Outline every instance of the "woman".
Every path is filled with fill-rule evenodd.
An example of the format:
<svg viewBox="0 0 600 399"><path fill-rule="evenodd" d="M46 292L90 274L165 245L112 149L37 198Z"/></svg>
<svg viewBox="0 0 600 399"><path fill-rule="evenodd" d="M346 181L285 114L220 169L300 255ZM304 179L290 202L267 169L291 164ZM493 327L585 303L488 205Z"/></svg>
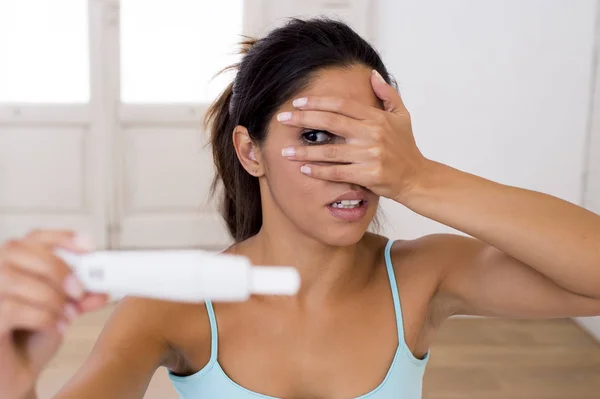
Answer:
<svg viewBox="0 0 600 399"><path fill-rule="evenodd" d="M254 297L245 303L181 304L134 298L123 299L106 325L89 359L56 398L141 398L156 368L165 366L182 398L324 398L419 399L430 344L441 323L453 314L538 318L600 315L600 216L548 195L498 184L425 158L415 145L408 113L376 51L345 24L324 19L304 21L294 20L254 43L248 42L235 79L207 113L218 179L223 183L223 216L236 243L225 251L246 256L255 264L296 266L301 274L303 286L296 297ZM86 252L91 248L70 232L38 231L4 245L0 259L0 377L1 389L12 398L33 398L36 377L59 346L66 322L107 302L102 296L85 294L64 264L51 254L54 247ZM395 242L366 231L374 218L380 196L388 197L424 216L475 237L442 234Z"/></svg>

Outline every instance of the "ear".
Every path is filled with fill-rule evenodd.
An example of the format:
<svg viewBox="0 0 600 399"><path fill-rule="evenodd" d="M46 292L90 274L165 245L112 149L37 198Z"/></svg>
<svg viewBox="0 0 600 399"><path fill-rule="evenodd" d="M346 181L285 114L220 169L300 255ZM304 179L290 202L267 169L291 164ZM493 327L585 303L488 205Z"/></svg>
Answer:
<svg viewBox="0 0 600 399"><path fill-rule="evenodd" d="M237 156L240 162L246 171L253 176L259 177L264 175L264 168L261 162L259 150L255 145L250 137L246 127L237 125L234 129L233 133L233 141Z"/></svg>

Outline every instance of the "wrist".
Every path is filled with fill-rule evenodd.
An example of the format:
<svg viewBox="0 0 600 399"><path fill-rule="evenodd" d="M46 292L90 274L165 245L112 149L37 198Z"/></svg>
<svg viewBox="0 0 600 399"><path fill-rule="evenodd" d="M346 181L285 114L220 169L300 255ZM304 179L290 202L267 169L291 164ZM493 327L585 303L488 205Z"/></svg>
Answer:
<svg viewBox="0 0 600 399"><path fill-rule="evenodd" d="M412 204L422 198L426 197L432 188L439 185L438 181L440 181L450 168L446 165L424 158L424 161L416 168L411 177L399 194L394 200L410 208Z"/></svg>

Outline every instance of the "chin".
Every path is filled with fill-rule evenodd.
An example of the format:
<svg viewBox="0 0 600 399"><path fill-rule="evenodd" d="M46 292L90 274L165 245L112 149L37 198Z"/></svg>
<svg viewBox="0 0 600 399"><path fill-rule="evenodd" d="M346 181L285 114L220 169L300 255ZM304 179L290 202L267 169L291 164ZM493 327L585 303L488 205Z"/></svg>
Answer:
<svg viewBox="0 0 600 399"><path fill-rule="evenodd" d="M356 210L340 214L339 210L334 210L328 207L327 214L321 219L321 223L311 226L312 233L319 241L327 245L343 247L344 246L351 246L356 244L363 238L375 216L377 207L377 203L371 203L359 211Z"/></svg>
<svg viewBox="0 0 600 399"><path fill-rule="evenodd" d="M364 222L362 223L355 223L337 224L333 226L328 226L314 232L315 237L326 245L344 247L342 246L351 246L357 244L363 237L367 231L369 224Z"/></svg>

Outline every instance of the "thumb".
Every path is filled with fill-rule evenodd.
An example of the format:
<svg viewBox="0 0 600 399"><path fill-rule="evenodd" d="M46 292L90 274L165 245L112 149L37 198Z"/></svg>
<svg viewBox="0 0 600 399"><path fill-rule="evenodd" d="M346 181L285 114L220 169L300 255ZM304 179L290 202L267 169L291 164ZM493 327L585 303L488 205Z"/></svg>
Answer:
<svg viewBox="0 0 600 399"><path fill-rule="evenodd" d="M63 336L58 331L38 331L32 332L26 331L22 331L21 334L26 334L26 347L27 355L36 374L40 373L57 352L63 340Z"/></svg>
<svg viewBox="0 0 600 399"><path fill-rule="evenodd" d="M371 83L374 91L378 98L379 98L383 101L385 110L389 112L405 114L408 112L398 92L384 80L380 73L377 70L373 69L371 79Z"/></svg>

